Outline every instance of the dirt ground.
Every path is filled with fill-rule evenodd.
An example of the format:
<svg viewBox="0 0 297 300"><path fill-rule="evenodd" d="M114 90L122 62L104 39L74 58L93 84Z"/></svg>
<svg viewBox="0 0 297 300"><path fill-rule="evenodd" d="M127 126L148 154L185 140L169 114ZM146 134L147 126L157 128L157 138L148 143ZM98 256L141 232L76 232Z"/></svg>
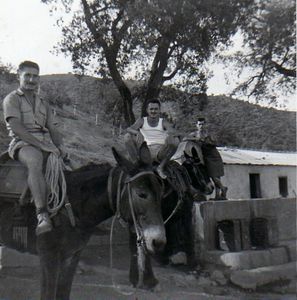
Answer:
<svg viewBox="0 0 297 300"><path fill-rule="evenodd" d="M88 246L83 253L81 259L73 285L71 296L71 300L201 300L211 299L226 300L296 300L296 290L293 284L289 287L284 285L272 286L264 288L260 291L255 292L242 290L228 282L223 283L212 278L211 270L197 267L195 270L189 270L182 266L162 266L153 260L155 274L160 283L154 291L140 290L131 287L128 279L129 259L129 253L127 244L124 236L117 240L112 249L113 257L113 269L110 268L110 258L109 235L98 234L90 242ZM0 272L0 300L39 300L39 267L33 267L3 268Z"/></svg>

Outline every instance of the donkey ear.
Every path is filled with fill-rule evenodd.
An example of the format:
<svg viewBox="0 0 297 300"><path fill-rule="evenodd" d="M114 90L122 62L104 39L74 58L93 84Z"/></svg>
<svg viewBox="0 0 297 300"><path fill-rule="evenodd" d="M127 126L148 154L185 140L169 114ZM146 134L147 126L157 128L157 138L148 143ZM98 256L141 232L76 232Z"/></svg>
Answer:
<svg viewBox="0 0 297 300"><path fill-rule="evenodd" d="M184 156L187 160L188 159L192 157L188 155L186 151L184 151Z"/></svg>
<svg viewBox="0 0 297 300"><path fill-rule="evenodd" d="M193 158L198 159L199 157L199 155L195 147L192 147L191 152L192 152Z"/></svg>
<svg viewBox="0 0 297 300"><path fill-rule="evenodd" d="M134 169L134 164L127 159L121 154L113 147L112 148L112 152L114 157L118 164L125 172L129 172Z"/></svg>
<svg viewBox="0 0 297 300"><path fill-rule="evenodd" d="M151 154L146 142L143 142L141 146L140 147L139 152L140 162L141 162L146 165L151 165L152 163L152 159Z"/></svg>

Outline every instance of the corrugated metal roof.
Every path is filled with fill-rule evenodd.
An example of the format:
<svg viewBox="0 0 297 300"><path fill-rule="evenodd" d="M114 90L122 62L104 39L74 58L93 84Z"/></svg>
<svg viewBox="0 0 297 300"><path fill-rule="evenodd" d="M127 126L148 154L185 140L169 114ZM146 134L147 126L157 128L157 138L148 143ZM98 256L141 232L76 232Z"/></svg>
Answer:
<svg viewBox="0 0 297 300"><path fill-rule="evenodd" d="M220 153L225 164L240 164L263 165L274 165L293 166L297 165L297 152L268 152L252 150L238 149L236 148L218 147Z"/></svg>

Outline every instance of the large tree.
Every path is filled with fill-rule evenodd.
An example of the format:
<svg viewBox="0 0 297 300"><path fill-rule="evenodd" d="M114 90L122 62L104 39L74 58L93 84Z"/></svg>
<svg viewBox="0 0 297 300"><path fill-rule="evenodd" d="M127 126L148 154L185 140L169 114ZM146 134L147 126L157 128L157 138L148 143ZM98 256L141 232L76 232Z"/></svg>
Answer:
<svg viewBox="0 0 297 300"><path fill-rule="evenodd" d="M80 8L75 11L71 22L67 24L61 19L58 23L63 29L63 38L59 45L60 50L67 55L71 55L74 68L84 71L92 69L99 75L111 77L120 93L123 101L123 111L126 122L130 125L135 119L132 108L133 97L125 79L140 80L145 83L146 90L144 99L144 105L147 100L158 96L162 87L165 82L175 83L189 88L193 87L201 93L205 93L207 88L206 82L208 75L204 64L219 45L227 45L231 36L237 31L238 27L243 25L254 0L109 0L79 0ZM52 5L53 11L61 2L69 13L71 11L74 0L43 0L41 1Z"/></svg>
<svg viewBox="0 0 297 300"><path fill-rule="evenodd" d="M253 14L249 15L247 21L242 25L241 30L243 38L244 47L234 55L228 56L226 61L234 60L239 77L245 68L249 69L247 78L240 83L234 91L250 97L251 96L258 100L265 99L271 102L277 101L277 98L281 93L286 95L295 93L296 82L296 4L295 0L258 0L255 4L255 10Z"/></svg>

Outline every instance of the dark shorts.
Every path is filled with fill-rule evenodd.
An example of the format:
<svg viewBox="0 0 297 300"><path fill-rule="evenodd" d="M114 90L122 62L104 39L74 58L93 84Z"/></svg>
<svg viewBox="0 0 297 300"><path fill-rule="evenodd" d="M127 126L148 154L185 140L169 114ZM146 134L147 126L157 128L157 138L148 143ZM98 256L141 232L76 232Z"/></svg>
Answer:
<svg viewBox="0 0 297 300"><path fill-rule="evenodd" d="M202 146L202 151L205 163L208 173L210 177L220 177L224 176L224 167L223 162L221 156L219 152L216 148L215 146Z"/></svg>

